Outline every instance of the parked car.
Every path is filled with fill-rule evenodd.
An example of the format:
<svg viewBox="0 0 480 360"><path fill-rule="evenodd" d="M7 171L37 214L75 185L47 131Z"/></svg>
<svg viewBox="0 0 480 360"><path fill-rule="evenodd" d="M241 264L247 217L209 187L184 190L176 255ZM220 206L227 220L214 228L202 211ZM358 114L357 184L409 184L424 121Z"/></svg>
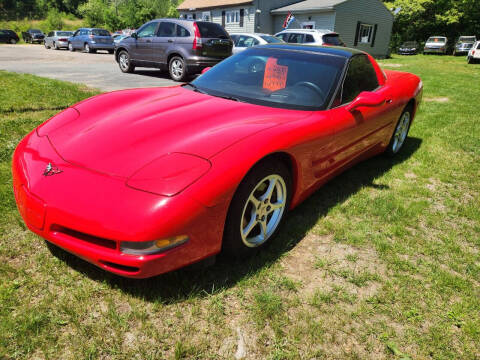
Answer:
<svg viewBox="0 0 480 360"><path fill-rule="evenodd" d="M176 81L184 81L188 75L199 73L205 68L216 64L232 54L233 41L221 25L210 22L175 19L156 19L145 24L129 37L122 40L117 46L115 53L115 58L122 72L133 72L136 67L152 67L168 70L172 79Z"/></svg>
<svg viewBox="0 0 480 360"><path fill-rule="evenodd" d="M114 50L114 42L110 32L104 29L98 28L81 28L76 31L73 36L68 39L68 48L70 51L74 51L78 49L83 50L88 53L93 53L99 50L107 50L108 52L113 54Z"/></svg>
<svg viewBox="0 0 480 360"><path fill-rule="evenodd" d="M22 37L24 41L24 42L33 44L34 43L43 43L45 36L41 30L35 29L30 29L26 31L28 32L22 32Z"/></svg>
<svg viewBox="0 0 480 360"><path fill-rule="evenodd" d="M277 37L288 43L306 44L313 45L324 45L341 46L345 46L338 33L329 30L319 29L286 29L274 35Z"/></svg>
<svg viewBox="0 0 480 360"><path fill-rule="evenodd" d="M471 48L468 53L467 58L467 62L470 64L480 61L480 41L476 41Z"/></svg>
<svg viewBox="0 0 480 360"><path fill-rule="evenodd" d="M426 42L424 47L423 54L441 54L445 55L447 52L447 46L448 40L446 37L442 36L433 36L428 38Z"/></svg>
<svg viewBox="0 0 480 360"><path fill-rule="evenodd" d="M56 50L63 48L68 48L68 44L69 38L73 35L73 31L64 31L57 30L49 32L45 38L44 43L45 48L49 49L52 48Z"/></svg>
<svg viewBox="0 0 480 360"><path fill-rule="evenodd" d="M105 93L67 108L28 134L18 145L12 159L13 188L19 211L29 229L47 240L51 247L58 246L105 270L125 277L144 278L168 272L223 252L241 258L252 255L272 241L290 209L294 208L324 183L361 160L383 152L394 158L401 152L422 97L422 82L418 76L405 72L382 70L371 56L355 49L281 44L270 44L250 48L223 61L189 83L180 86L134 89ZM252 63L263 64L252 68Z"/></svg>
<svg viewBox="0 0 480 360"><path fill-rule="evenodd" d="M460 36L454 48L453 53L454 56L468 54L469 50L471 49L473 45L476 41L476 36Z"/></svg>
<svg viewBox="0 0 480 360"><path fill-rule="evenodd" d="M1 29L0 32L0 41L1 43L5 43L16 44L19 40L19 38L17 34L12 30L5 29Z"/></svg>
<svg viewBox="0 0 480 360"><path fill-rule="evenodd" d="M418 53L419 45L416 41L406 41L400 46L398 50L398 54L403 55L415 55Z"/></svg>
<svg viewBox="0 0 480 360"><path fill-rule="evenodd" d="M237 33L235 34L230 34L230 36L234 42L234 46L232 51L234 55L235 54L244 50L250 47L258 45L263 45L271 43L285 43L282 39L276 37L268 34L258 33Z"/></svg>

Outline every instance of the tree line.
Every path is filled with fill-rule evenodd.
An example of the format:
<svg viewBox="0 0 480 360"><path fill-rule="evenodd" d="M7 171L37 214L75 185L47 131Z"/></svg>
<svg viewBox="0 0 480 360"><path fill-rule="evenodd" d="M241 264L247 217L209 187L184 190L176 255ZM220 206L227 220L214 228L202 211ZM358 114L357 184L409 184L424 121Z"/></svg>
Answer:
<svg viewBox="0 0 480 360"><path fill-rule="evenodd" d="M53 25L62 25L61 18L67 16L82 18L86 26L96 26L103 27L113 30L125 28L136 28L145 22L154 18L178 16L176 8L180 0L20 0L0 0L0 20L46 19ZM462 35L480 35L480 7L479 0L384 0L385 5L395 16L392 38L392 46L396 48L401 42L409 40L425 41L429 35L444 35L452 39Z"/></svg>

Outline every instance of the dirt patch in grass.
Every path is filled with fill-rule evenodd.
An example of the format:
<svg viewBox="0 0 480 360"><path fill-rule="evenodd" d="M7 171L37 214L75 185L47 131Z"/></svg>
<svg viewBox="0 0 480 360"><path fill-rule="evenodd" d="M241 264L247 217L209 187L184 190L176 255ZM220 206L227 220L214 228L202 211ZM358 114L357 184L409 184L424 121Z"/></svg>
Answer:
<svg viewBox="0 0 480 360"><path fill-rule="evenodd" d="M447 97L426 97L422 100L426 102L431 102L444 103L448 102L451 100Z"/></svg>
<svg viewBox="0 0 480 360"><path fill-rule="evenodd" d="M324 293L340 287L358 299L363 299L375 295L380 285L378 281L386 275L386 267L379 259L374 249L356 248L349 245L333 242L333 236L320 236L312 234L308 234L289 254L286 258L282 260L283 272L286 276L301 283L303 297L308 297L319 291Z"/></svg>

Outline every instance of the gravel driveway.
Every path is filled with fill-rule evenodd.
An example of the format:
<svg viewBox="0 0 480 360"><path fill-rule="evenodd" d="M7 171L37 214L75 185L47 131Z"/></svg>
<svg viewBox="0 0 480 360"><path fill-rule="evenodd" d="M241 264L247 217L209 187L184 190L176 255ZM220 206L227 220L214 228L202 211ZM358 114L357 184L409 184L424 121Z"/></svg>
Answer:
<svg viewBox="0 0 480 360"><path fill-rule="evenodd" d="M66 50L48 50L42 45L0 45L0 69L14 72L34 74L40 76L67 81L79 83L105 91L109 91L129 88L178 85L178 83L171 80L167 72L162 72L157 69L145 69L141 68L132 74L124 74L120 70L112 55L105 52L90 54L77 51L73 52Z"/></svg>

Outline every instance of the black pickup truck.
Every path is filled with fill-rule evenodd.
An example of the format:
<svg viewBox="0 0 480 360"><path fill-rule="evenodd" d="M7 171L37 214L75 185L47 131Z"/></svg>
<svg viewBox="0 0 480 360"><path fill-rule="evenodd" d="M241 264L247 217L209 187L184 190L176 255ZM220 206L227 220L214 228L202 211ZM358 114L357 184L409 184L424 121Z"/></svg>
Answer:
<svg viewBox="0 0 480 360"><path fill-rule="evenodd" d="M26 32L22 32L22 36L23 40L27 43L32 43L32 45L35 41L37 43L42 43L44 40L45 36L41 30L35 29L30 29Z"/></svg>

